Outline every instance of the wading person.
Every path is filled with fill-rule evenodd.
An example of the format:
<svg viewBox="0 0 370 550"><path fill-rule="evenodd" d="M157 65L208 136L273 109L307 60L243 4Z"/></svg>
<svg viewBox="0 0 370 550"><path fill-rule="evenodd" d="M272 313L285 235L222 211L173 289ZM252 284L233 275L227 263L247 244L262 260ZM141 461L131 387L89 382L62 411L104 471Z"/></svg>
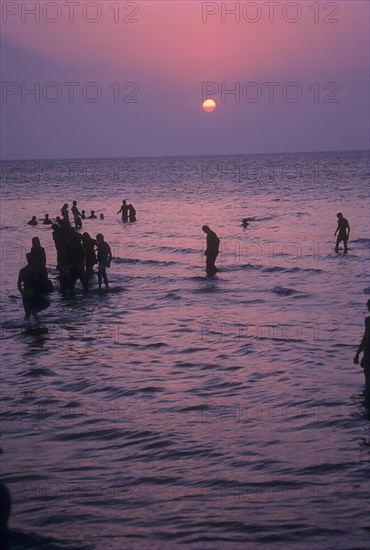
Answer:
<svg viewBox="0 0 370 550"><path fill-rule="evenodd" d="M354 358L354 363L357 364L360 362L359 357L362 351L363 355L360 365L364 369L365 383L365 390L370 392L370 315L367 315L365 319L365 330L360 344ZM370 313L370 298L367 302L367 308Z"/></svg>
<svg viewBox="0 0 370 550"><path fill-rule="evenodd" d="M208 275L214 275L218 270L215 264L216 259L218 255L219 251L220 240L214 231L211 230L208 226L204 225L201 230L207 235L206 240L206 249L205 253L206 259L206 271Z"/></svg>
<svg viewBox="0 0 370 550"><path fill-rule="evenodd" d="M98 274L98 285L100 290L103 280L106 288L108 288L109 284L106 272L106 268L110 268L110 264L112 259L111 249L108 243L106 243L102 234L98 234L96 237L97 247Z"/></svg>
<svg viewBox="0 0 370 550"><path fill-rule="evenodd" d="M350 231L350 227L347 219L343 217L342 213L337 213L338 222L338 226L334 234L335 237L338 232L338 236L336 242L335 248L335 252L339 252L339 245L343 240L344 246L344 253L348 253L347 243L349 239Z"/></svg>

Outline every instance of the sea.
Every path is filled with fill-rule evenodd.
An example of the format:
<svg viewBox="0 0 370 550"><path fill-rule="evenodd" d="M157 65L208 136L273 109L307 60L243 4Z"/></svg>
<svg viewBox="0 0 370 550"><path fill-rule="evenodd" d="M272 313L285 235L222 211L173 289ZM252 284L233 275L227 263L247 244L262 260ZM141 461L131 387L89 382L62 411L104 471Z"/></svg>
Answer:
<svg viewBox="0 0 370 550"><path fill-rule="evenodd" d="M12 508L9 523L9 548L21 550L240 549L368 550L370 542L369 503L370 402L364 390L364 371L352 361L362 337L369 293L369 156L367 151L220 156L2 161L1 272L2 281L1 310L1 480L11 492ZM98 219L85 219L82 231L94 236L102 232L114 255L108 274L110 289L98 291L96 275L87 294L77 282L75 295L60 294L52 229L41 222L46 212L54 219L66 201L70 206L77 199L79 209L97 212ZM54 285L50 307L39 314L39 321L26 322L16 280L35 235L46 250L48 274ZM204 224L216 232L221 241L215 277L206 277ZM334 252L337 213L341 211L351 226L348 254ZM124 198L137 209L137 223L123 223L117 213ZM40 222L35 228L26 224L34 214ZM248 228L241 227L241 219L248 218Z"/></svg>

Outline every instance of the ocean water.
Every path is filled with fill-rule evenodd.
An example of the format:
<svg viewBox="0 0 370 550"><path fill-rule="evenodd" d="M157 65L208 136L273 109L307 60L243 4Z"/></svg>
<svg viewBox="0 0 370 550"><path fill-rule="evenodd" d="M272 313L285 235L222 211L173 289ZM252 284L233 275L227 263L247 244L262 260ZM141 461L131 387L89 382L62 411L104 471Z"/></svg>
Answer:
<svg viewBox="0 0 370 550"><path fill-rule="evenodd" d="M369 433L370 405L364 393L363 371L352 359L364 330L365 305L370 293L368 212L369 157L365 151L281 155L34 161L2 162L1 270L2 274L1 477L12 493L10 528L11 549L73 549L218 548L369 549ZM27 227L30 216L59 215L62 204L76 199L80 208L104 213L105 220L86 220L83 229L93 236L102 231L113 250L114 260L108 274L112 288L98 293L96 279L87 295L78 287L74 297L59 294L55 255L50 226ZM34 236L38 236L47 253L47 266L55 287L49 308L40 314L40 325L26 326L16 280ZM203 224L208 224L220 237L219 273L211 279L205 276ZM352 227L348 255L334 253L336 213L342 211ZM123 198L136 205L138 222L124 225L116 214ZM239 226L243 217L251 219L247 230Z"/></svg>

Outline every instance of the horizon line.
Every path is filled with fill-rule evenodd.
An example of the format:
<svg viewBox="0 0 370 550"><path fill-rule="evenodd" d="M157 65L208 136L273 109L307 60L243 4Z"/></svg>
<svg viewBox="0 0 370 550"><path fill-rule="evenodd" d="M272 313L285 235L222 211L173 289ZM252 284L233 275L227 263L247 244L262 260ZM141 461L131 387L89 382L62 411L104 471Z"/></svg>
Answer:
<svg viewBox="0 0 370 550"><path fill-rule="evenodd" d="M309 154L332 153L355 152L366 152L370 153L369 149L364 149L350 149L310 151L299 151L251 153L228 153L224 154L220 153L200 154L188 154L166 155L152 155L120 157L119 156L107 157L102 156L88 157L66 157L34 158L0 158L0 162L43 161L92 160L113 160L150 159L173 158L207 157L246 156L271 155L292 155Z"/></svg>

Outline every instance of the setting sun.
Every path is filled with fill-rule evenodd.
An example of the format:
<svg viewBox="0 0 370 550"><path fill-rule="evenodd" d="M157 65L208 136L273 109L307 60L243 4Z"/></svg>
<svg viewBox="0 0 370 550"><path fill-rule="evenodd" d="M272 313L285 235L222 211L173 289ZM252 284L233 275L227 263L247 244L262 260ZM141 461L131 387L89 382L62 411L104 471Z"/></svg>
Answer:
<svg viewBox="0 0 370 550"><path fill-rule="evenodd" d="M214 100L210 99L206 99L203 103L202 107L205 112L213 112L216 108L216 103Z"/></svg>

